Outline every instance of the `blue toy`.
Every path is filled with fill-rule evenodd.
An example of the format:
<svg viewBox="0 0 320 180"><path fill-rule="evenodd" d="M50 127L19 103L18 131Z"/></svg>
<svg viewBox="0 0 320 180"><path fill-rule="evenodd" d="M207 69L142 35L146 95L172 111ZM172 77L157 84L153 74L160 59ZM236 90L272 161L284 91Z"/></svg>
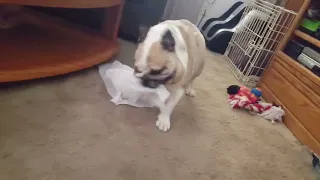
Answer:
<svg viewBox="0 0 320 180"><path fill-rule="evenodd" d="M252 95L253 94L258 98L260 98L262 96L262 92L261 89L257 88L252 88L251 91Z"/></svg>

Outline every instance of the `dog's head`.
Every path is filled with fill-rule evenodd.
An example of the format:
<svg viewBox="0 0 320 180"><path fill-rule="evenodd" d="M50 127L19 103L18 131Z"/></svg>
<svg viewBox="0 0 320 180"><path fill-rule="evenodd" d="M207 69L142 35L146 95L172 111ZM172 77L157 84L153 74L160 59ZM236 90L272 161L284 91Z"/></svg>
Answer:
<svg viewBox="0 0 320 180"><path fill-rule="evenodd" d="M143 85L150 88L155 88L162 84L166 84L175 77L176 73L176 55L175 50L176 42L174 37L171 31L164 25L160 23L160 24L153 26L150 28L142 26L139 28L140 32L140 35L137 49L135 53L135 76L141 78Z"/></svg>

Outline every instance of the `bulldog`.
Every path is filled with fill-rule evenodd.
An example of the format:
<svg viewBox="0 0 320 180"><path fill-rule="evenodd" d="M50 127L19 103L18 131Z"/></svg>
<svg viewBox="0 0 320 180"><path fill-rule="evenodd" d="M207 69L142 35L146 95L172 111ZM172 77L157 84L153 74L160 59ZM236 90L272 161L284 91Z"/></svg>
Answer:
<svg viewBox="0 0 320 180"><path fill-rule="evenodd" d="M164 85L168 90L171 93L166 102L156 102L157 106L160 110L160 113L156 122L156 126L162 131L166 131L170 129L170 117L173 110L184 94L191 96L195 96L195 92L192 85L195 78L201 74L204 66L204 58L206 51L205 41L203 36L195 25L187 20L168 20L151 27L140 27L140 36L138 42L138 46L135 53L134 74L135 76L140 78L143 86L151 88L156 88L160 85Z"/></svg>

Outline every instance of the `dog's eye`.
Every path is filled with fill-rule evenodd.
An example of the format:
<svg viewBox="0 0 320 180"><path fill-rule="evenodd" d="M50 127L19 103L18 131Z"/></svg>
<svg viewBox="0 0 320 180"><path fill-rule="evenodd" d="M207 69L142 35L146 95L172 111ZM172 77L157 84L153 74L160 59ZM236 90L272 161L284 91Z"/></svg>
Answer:
<svg viewBox="0 0 320 180"><path fill-rule="evenodd" d="M164 67L160 69L155 70L157 69L152 69L149 74L152 75L158 75L162 73L166 68L167 67Z"/></svg>

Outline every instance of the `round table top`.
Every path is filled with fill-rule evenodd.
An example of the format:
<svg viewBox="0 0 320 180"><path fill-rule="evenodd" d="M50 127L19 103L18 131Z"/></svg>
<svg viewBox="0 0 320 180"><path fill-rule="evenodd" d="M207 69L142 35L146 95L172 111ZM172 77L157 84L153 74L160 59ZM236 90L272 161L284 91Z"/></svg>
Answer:
<svg viewBox="0 0 320 180"><path fill-rule="evenodd" d="M8 4L25 5L37 6L52 7L75 8L90 8L109 7L114 6L123 3L123 0L0 0L0 3Z"/></svg>

